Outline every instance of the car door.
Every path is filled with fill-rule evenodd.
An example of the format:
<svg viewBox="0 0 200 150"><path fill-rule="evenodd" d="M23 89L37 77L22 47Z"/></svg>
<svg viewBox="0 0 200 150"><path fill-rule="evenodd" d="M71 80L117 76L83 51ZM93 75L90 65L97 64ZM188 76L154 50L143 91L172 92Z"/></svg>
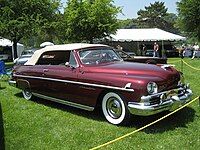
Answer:
<svg viewBox="0 0 200 150"><path fill-rule="evenodd" d="M46 87L44 93L46 95L51 97L60 99L68 101L73 101L73 95L77 94L76 93L77 84L75 84L77 80L77 70L76 68L72 68L68 66L62 65L57 65L53 66L46 66L44 69L44 76L47 80L48 81L46 85L45 85Z"/></svg>
<svg viewBox="0 0 200 150"><path fill-rule="evenodd" d="M34 86L40 90L37 90L41 97L46 96L43 98L52 99L57 102L68 104L77 107L89 110L93 108L87 106L93 106L91 101L90 94L90 89L85 88L84 82L80 82L80 80L78 80L78 75L82 74L81 73L80 66L79 68L78 62L73 51L60 51L62 52L54 51L56 52L52 51L47 53L40 57L46 58L45 59L38 62L39 65L40 63L40 70L38 74L42 76L38 82L38 83L41 83Z"/></svg>
<svg viewBox="0 0 200 150"><path fill-rule="evenodd" d="M77 96L77 92L76 90L79 85L77 83L77 78L78 66L74 56L73 52L69 51L62 51L59 55L58 52L55 52L55 56L54 61L55 62L50 65L48 65L44 66L43 70L44 78L48 81L45 86L46 87L44 91L43 89L44 95L51 97L68 101L74 101L76 94ZM62 56L67 55L64 57Z"/></svg>
<svg viewBox="0 0 200 150"><path fill-rule="evenodd" d="M46 89L46 85L48 84L48 81L44 79L44 73L45 65L36 65L32 66L28 66L28 70L27 68L25 73L24 71L24 75L26 75L29 77L25 79L29 80L28 81L32 92L38 94L44 94Z"/></svg>

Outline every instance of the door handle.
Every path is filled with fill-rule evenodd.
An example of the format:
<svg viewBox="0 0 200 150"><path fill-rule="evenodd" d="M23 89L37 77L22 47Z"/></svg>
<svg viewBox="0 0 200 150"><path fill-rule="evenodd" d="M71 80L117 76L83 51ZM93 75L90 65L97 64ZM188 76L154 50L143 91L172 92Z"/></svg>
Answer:
<svg viewBox="0 0 200 150"><path fill-rule="evenodd" d="M43 69L43 72L48 72L50 70L46 69Z"/></svg>
<svg viewBox="0 0 200 150"><path fill-rule="evenodd" d="M84 74L84 71L80 71L81 74Z"/></svg>

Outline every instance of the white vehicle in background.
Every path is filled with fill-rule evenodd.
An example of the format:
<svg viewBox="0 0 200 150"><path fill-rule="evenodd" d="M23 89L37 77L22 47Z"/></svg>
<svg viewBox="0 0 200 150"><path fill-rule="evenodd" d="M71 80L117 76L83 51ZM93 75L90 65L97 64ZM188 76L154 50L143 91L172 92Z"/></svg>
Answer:
<svg viewBox="0 0 200 150"><path fill-rule="evenodd" d="M22 65L28 61L32 56L36 50L37 49L32 49L28 50L24 50L21 54L21 56L15 59L14 62L15 65Z"/></svg>
<svg viewBox="0 0 200 150"><path fill-rule="evenodd" d="M21 55L17 58L14 60L14 64L17 65L24 65L32 56L37 49L28 49L30 50L26 50L22 51ZM53 43L49 42L42 42L44 43L40 44L40 47L43 47L55 45Z"/></svg>
<svg viewBox="0 0 200 150"><path fill-rule="evenodd" d="M9 56L8 54L0 54L0 60L6 60L10 57Z"/></svg>

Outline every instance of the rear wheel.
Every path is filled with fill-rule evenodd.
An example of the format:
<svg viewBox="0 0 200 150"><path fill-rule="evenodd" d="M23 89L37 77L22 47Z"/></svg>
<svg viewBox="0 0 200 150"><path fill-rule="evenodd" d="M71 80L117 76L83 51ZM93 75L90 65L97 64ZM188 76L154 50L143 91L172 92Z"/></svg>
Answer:
<svg viewBox="0 0 200 150"><path fill-rule="evenodd" d="M108 122L109 122L116 125L120 124L124 124L128 123L128 122L130 118L130 114L128 110L126 105L122 99L121 96L116 93L112 92L110 92L105 95L104 96L102 102L102 110L104 115Z"/></svg>
<svg viewBox="0 0 200 150"><path fill-rule="evenodd" d="M26 89L22 91L23 95L23 96L26 100L30 100L32 98L32 94L30 90Z"/></svg>

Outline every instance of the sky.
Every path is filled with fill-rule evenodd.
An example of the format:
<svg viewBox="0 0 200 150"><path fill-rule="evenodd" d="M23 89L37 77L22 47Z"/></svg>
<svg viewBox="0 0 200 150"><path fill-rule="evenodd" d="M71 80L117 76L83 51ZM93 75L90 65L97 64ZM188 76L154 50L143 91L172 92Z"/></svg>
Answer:
<svg viewBox="0 0 200 150"><path fill-rule="evenodd" d="M176 8L177 8L176 6L176 2L181 1L179 0L114 0L114 4L117 6L121 7L122 9L122 13L124 14L118 14L118 19L128 19L137 18L137 13L140 9L144 10L145 8L143 7L148 6L150 5L151 2L152 4L156 1L164 2L165 3L165 7L168 8L168 13L175 13L175 14L177 13ZM67 0L61 0L61 1L65 5Z"/></svg>

